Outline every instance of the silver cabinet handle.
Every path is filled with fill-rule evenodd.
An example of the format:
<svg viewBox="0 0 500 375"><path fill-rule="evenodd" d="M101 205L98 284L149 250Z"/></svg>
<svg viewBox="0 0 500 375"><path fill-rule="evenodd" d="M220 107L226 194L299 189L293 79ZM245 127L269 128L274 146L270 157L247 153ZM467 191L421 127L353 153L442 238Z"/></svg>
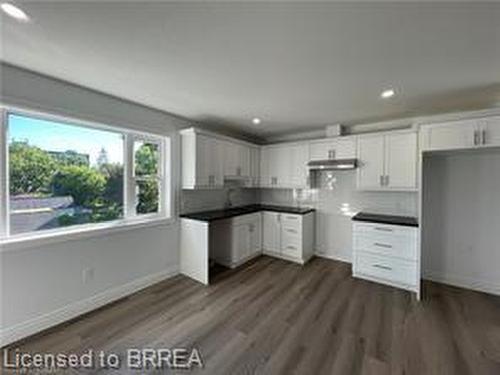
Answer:
<svg viewBox="0 0 500 375"><path fill-rule="evenodd" d="M288 216L285 218L292 220L297 220L298 218L299 217L292 216Z"/></svg>
<svg viewBox="0 0 500 375"><path fill-rule="evenodd" d="M287 232L296 234L298 232L296 230L290 229L286 229Z"/></svg>
<svg viewBox="0 0 500 375"><path fill-rule="evenodd" d="M288 249L296 250L297 248L293 246L287 246Z"/></svg>
<svg viewBox="0 0 500 375"><path fill-rule="evenodd" d="M475 130L474 133L474 145L476 146L478 145L480 141L479 137L480 137L479 131L477 130Z"/></svg>
<svg viewBox="0 0 500 375"><path fill-rule="evenodd" d="M389 184L390 178L389 180L390 176L388 175L386 175L385 178L385 186L388 186Z"/></svg>
<svg viewBox="0 0 500 375"><path fill-rule="evenodd" d="M373 267L386 270L392 270L392 268L388 266L378 264L374 264Z"/></svg>
<svg viewBox="0 0 500 375"><path fill-rule="evenodd" d="M483 129L481 133L482 137L482 144L485 145L486 143L486 130Z"/></svg>
<svg viewBox="0 0 500 375"><path fill-rule="evenodd" d="M384 186L384 176L382 175L380 175L380 185L383 186Z"/></svg>
<svg viewBox="0 0 500 375"><path fill-rule="evenodd" d="M374 230L388 232L393 232L393 229L381 227L375 227Z"/></svg>
<svg viewBox="0 0 500 375"><path fill-rule="evenodd" d="M385 248L391 248L394 246L385 244L379 243L374 243L374 246Z"/></svg>

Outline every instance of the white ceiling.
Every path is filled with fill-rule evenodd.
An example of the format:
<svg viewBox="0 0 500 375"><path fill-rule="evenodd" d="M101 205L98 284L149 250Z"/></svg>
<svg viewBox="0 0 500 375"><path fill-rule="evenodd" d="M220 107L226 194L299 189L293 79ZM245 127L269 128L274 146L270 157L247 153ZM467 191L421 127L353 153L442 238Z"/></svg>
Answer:
<svg viewBox="0 0 500 375"><path fill-rule="evenodd" d="M212 125L222 125L265 138L280 133L308 130L335 123L352 124L402 117L500 106L500 3L325 3L297 2L253 3L238 2L228 3L186 2L182 3L138 2L17 2L34 20L24 25L2 15L2 60L13 64ZM398 92L392 100L379 99L380 91L391 86ZM260 126L251 125L254 115L264 119Z"/></svg>

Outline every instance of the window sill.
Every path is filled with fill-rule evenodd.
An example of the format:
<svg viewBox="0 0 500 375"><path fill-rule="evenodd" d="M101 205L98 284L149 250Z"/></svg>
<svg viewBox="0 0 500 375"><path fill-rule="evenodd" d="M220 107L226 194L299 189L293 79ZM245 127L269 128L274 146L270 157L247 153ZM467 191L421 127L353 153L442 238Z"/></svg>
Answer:
<svg viewBox="0 0 500 375"><path fill-rule="evenodd" d="M14 250L32 248L48 244L64 242L103 236L123 231L127 231L133 229L173 224L176 220L175 218L168 218L148 217L133 220L119 221L97 224L83 225L73 228L52 230L36 233L17 235L4 239L0 239L0 253Z"/></svg>

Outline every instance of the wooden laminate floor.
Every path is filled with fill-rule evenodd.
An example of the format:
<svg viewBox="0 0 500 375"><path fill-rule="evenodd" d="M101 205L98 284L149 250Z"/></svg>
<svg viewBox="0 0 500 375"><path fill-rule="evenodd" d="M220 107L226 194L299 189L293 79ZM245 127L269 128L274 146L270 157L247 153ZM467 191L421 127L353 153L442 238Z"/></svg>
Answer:
<svg viewBox="0 0 500 375"><path fill-rule="evenodd" d="M500 297L428 282L424 284L425 300L419 304L407 292L352 278L349 264L315 258L304 267L268 257L261 257L242 268L217 275L211 286L205 287L183 276L175 277L85 316L14 345L10 349L18 348L24 352L83 352L90 349L124 354L127 348L152 348L195 347L200 351L205 367L194 372L204 374L423 374L500 374ZM101 369L99 373L148 373L144 371L135 372L122 368L114 371ZM168 370L156 370L151 373L168 373Z"/></svg>

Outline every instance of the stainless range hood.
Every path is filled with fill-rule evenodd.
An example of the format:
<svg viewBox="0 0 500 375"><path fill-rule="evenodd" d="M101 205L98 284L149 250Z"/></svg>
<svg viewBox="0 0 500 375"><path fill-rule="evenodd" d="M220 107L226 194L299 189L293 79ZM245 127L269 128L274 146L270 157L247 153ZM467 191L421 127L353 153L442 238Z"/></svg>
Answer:
<svg viewBox="0 0 500 375"><path fill-rule="evenodd" d="M310 171L335 170L351 170L357 168L357 159L328 159L326 160L316 160L308 162L308 167Z"/></svg>

